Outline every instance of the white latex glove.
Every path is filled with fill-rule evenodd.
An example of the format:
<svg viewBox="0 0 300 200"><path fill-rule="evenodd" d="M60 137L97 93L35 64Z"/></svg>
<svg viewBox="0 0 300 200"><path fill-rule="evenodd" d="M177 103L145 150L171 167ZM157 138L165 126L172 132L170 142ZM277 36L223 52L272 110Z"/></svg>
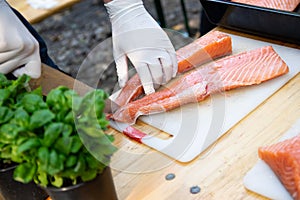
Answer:
<svg viewBox="0 0 300 200"><path fill-rule="evenodd" d="M139 76L145 92L147 94L155 92L155 88L168 82L171 78L175 76L177 72L177 62L175 50L167 35L153 18L149 14L144 7L142 0L114 0L105 4L111 21L112 27L113 54L116 64L120 87L124 86L128 79L128 57L135 68Z"/></svg>
<svg viewBox="0 0 300 200"><path fill-rule="evenodd" d="M39 45L35 38L31 34L14 13L8 5L4 0L0 0L0 72L6 74L12 71L15 76L19 76L23 74L27 74L33 78L38 78L41 74L41 63L39 51Z"/></svg>

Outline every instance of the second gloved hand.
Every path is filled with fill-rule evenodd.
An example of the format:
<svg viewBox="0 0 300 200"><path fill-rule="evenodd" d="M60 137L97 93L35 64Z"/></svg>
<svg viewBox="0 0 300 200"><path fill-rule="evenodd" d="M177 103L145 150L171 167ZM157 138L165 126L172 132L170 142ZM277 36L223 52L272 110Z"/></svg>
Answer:
<svg viewBox="0 0 300 200"><path fill-rule="evenodd" d="M33 78L38 78L41 73L41 61L39 51L39 44L31 34L13 12L6 2L4 0L0 0L0 72L6 74L12 71L15 76L19 76L23 74L27 74Z"/></svg>
<svg viewBox="0 0 300 200"><path fill-rule="evenodd" d="M155 88L168 82L171 78L175 76L177 72L177 62L175 50L167 35L145 9L142 0L113 0L105 5L109 14L112 26L113 46L114 58L116 63L119 80L119 84L122 88L126 83L128 79L128 59L132 62L139 76L145 92L147 94L155 92Z"/></svg>

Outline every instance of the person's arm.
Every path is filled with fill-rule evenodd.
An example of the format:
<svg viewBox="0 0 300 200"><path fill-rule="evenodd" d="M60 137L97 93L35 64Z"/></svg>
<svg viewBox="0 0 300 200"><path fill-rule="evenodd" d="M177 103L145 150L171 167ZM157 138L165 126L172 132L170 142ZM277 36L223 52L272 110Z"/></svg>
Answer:
<svg viewBox="0 0 300 200"><path fill-rule="evenodd" d="M0 73L6 74L12 72L15 76L19 76L23 74L27 74L33 78L38 78L41 74L41 63L39 51L39 44L22 23L14 13L5 0L0 0Z"/></svg>
<svg viewBox="0 0 300 200"><path fill-rule="evenodd" d="M168 82L171 78L175 76L177 72L177 63L175 50L170 40L167 35L158 24L150 15L145 8L142 0L104 0L110 19L112 26L112 36L114 57L116 64L119 81L119 84L122 88L126 83L128 79L128 58L135 68L141 80L145 93L148 94L155 92L155 88Z"/></svg>

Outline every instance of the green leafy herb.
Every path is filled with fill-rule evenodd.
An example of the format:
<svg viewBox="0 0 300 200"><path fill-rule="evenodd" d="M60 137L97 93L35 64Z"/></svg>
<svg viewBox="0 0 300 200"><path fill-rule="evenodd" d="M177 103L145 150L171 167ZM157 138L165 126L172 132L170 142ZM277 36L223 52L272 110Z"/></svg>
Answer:
<svg viewBox="0 0 300 200"><path fill-rule="evenodd" d="M0 74L0 161L7 162L13 161L19 163L18 167L14 170L14 176L15 180L25 183L27 183L33 180L38 184L45 186L53 186L60 187L67 182L71 182L75 184L80 181L88 181L93 179L110 163L110 158L116 149L112 144L113 136L105 134L108 124L103 110L105 106L105 100L108 96L103 90L97 89L92 91L81 97L74 91L64 86L60 86L50 91L46 98L43 97L41 87L31 91L26 90L30 78L24 75L15 80L9 80L2 74Z"/></svg>

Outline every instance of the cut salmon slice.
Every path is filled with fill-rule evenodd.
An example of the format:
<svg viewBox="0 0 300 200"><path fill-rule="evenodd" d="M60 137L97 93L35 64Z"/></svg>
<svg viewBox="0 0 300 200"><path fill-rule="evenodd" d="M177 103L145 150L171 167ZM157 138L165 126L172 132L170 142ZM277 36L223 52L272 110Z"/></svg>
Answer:
<svg viewBox="0 0 300 200"><path fill-rule="evenodd" d="M151 114L168 111L178 107L189 103L198 102L215 93L232 89L239 87L257 84L287 73L289 69L286 64L274 50L271 46L268 46L235 55L228 56L214 62L209 63L196 69L182 76L168 87L162 90L146 96L119 108L113 115L113 119L123 122L134 123L138 116Z"/></svg>
<svg viewBox="0 0 300 200"><path fill-rule="evenodd" d="M295 199L300 200L300 135L294 137L275 144L259 148L258 152L259 156L262 160L269 165L269 166L279 179L287 190L291 195Z"/></svg>
<svg viewBox="0 0 300 200"><path fill-rule="evenodd" d="M245 4L257 6L268 8L276 9L281 10L290 11L294 11L300 2L300 0L232 0L232 2L242 3Z"/></svg>
<svg viewBox="0 0 300 200"><path fill-rule="evenodd" d="M181 48L176 52L178 64L178 73L185 72L195 67L222 56L228 55L232 53L232 44L231 37L228 35L219 31L212 31L203 36L199 38L193 42ZM118 96L114 101L115 105L121 106L125 105L129 102L139 97L144 93L143 88L138 75L136 74L130 79L129 79L125 86L121 90Z"/></svg>
<svg viewBox="0 0 300 200"><path fill-rule="evenodd" d="M176 55L177 53L178 69L178 73L182 73L194 68L209 61L211 61L217 58L228 55L232 53L232 41L230 36L222 32L218 31L211 31L193 42L177 50Z"/></svg>

